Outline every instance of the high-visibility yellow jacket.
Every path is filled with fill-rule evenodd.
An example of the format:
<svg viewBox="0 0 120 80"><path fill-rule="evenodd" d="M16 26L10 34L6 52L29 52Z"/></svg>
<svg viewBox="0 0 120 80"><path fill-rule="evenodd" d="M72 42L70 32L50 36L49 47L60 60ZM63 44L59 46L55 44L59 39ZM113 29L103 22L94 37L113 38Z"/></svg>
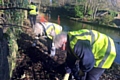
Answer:
<svg viewBox="0 0 120 80"><path fill-rule="evenodd" d="M90 42L90 44L92 48L92 52L94 56L95 60L95 64L94 67L106 68L106 69L111 67L112 64L116 56L116 51L114 43L114 41L109 37L104 34L98 32L94 30L91 30L83 29L81 30L68 32L68 35L69 37L71 50L73 51L74 47L78 40L89 40Z"/></svg>
<svg viewBox="0 0 120 80"><path fill-rule="evenodd" d="M59 25L55 23L45 22L45 25L44 25L46 28L45 27L47 35L51 40L52 38L50 35L51 31L54 30L55 32L55 34L59 34L62 30L62 26Z"/></svg>
<svg viewBox="0 0 120 80"><path fill-rule="evenodd" d="M36 9L38 8L34 5L29 5L29 8L33 10L30 10L29 13L31 15L36 15L37 13Z"/></svg>

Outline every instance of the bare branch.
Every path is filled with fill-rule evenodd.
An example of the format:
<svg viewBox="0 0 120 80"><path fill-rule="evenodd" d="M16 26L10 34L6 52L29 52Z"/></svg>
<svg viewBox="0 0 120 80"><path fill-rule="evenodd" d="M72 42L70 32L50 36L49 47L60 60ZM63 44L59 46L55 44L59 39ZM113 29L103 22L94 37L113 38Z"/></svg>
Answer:
<svg viewBox="0 0 120 80"><path fill-rule="evenodd" d="M32 10L33 9L26 8L14 7L11 7L7 8L0 8L0 10L5 10L16 9L28 10Z"/></svg>

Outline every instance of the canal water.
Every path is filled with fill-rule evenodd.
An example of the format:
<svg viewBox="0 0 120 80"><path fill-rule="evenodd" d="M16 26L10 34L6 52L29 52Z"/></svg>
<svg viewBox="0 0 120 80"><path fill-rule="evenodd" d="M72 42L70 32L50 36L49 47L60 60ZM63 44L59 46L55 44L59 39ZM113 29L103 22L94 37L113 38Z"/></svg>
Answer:
<svg viewBox="0 0 120 80"><path fill-rule="evenodd" d="M64 18L60 18L60 24L63 28L63 31L67 32L68 31L72 31L82 29L93 29L105 34L111 37L111 39L112 37L115 42L116 45L117 43L117 49L119 53L115 61L120 63L120 31L115 29L101 27L101 26L92 25L92 26L87 24L83 24L83 23L71 20L66 19ZM56 18L54 17L50 19L51 22L58 23L57 18L56 16Z"/></svg>

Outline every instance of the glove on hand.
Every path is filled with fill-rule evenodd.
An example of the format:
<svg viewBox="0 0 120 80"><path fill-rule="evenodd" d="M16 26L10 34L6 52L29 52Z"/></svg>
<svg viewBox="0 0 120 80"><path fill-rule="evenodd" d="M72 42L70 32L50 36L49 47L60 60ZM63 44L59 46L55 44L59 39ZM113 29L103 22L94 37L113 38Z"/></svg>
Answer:
<svg viewBox="0 0 120 80"><path fill-rule="evenodd" d="M65 67L66 73L71 73L71 69L69 67Z"/></svg>

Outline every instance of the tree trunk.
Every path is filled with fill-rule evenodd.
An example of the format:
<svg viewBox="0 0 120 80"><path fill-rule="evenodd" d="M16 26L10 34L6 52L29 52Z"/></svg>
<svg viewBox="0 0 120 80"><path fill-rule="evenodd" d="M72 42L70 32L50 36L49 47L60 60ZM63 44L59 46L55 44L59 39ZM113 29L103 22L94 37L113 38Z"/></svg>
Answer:
<svg viewBox="0 0 120 80"><path fill-rule="evenodd" d="M96 5L93 17L93 19L95 19L97 10L98 9L98 5L97 7Z"/></svg>
<svg viewBox="0 0 120 80"><path fill-rule="evenodd" d="M41 0L39 0L38 12L40 12Z"/></svg>
<svg viewBox="0 0 120 80"><path fill-rule="evenodd" d="M8 51L9 53L8 49L7 40L3 38L3 31L1 27L0 29L0 39L1 37L0 42L0 80L9 80L10 76L9 75L9 66L7 57L8 55Z"/></svg>

